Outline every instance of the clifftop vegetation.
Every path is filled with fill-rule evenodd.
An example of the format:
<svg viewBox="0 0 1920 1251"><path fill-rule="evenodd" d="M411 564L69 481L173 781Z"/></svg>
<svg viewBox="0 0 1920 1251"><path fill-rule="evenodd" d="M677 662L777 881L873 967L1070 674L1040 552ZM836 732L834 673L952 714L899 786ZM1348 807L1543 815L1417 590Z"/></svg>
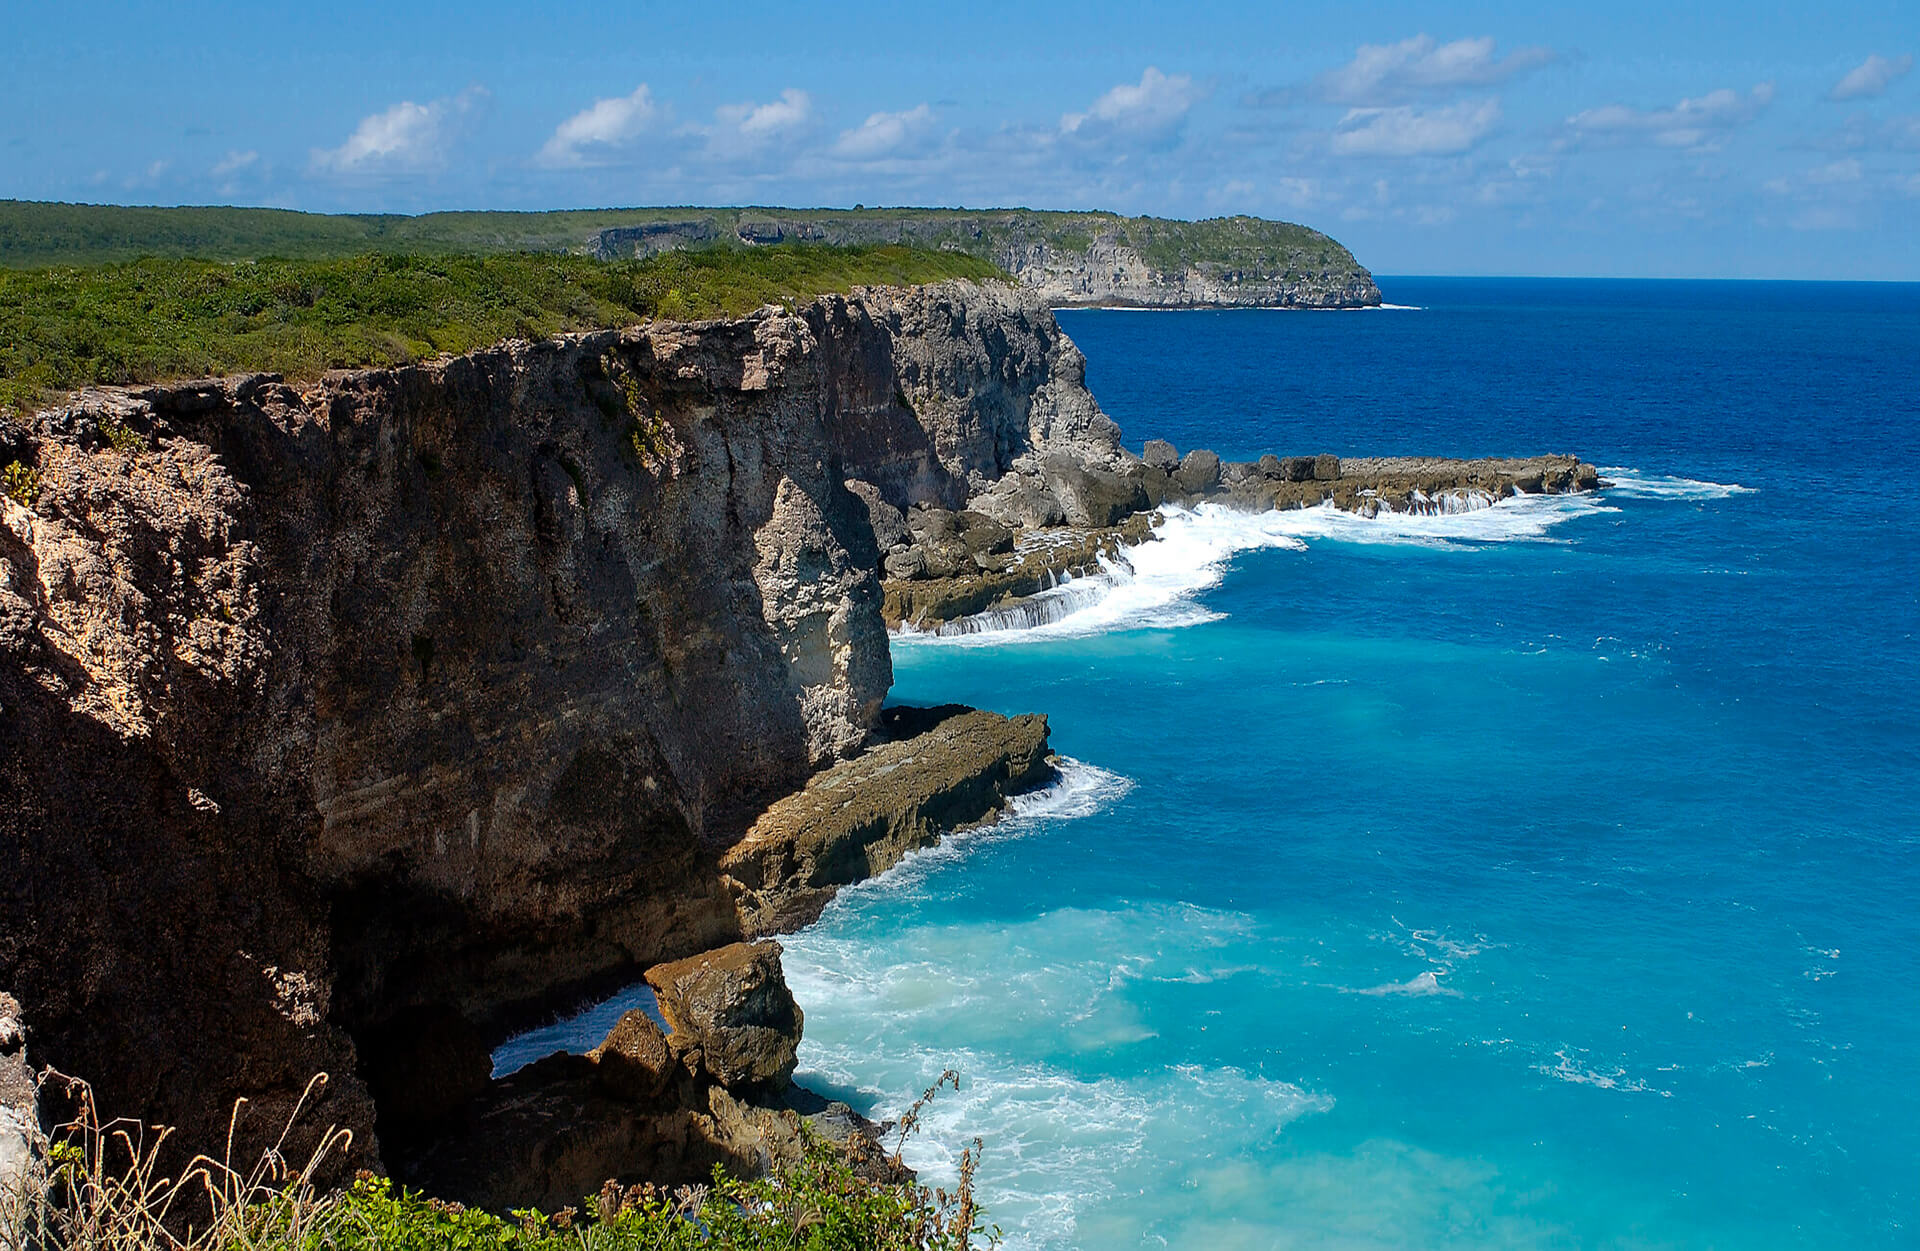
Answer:
<svg viewBox="0 0 1920 1251"><path fill-rule="evenodd" d="M1096 212L898 208L816 209L671 207L537 212L451 212L420 215L323 215L275 209L211 207L156 208L0 201L0 266L91 265L150 256L234 260L274 257L325 259L365 252L480 255L513 252L571 252L618 260L672 248L737 248L783 242L810 242L834 245L899 244L965 253L1005 267L1008 252L1043 244L1057 251L1083 253L1099 239L1136 250L1153 267L1170 272L1194 265L1284 270L1289 264L1359 269L1342 245L1306 226L1242 216L1194 222Z"/></svg>
<svg viewBox="0 0 1920 1251"><path fill-rule="evenodd" d="M444 352L463 352L506 339L621 326L655 317L690 318L736 315L768 303L796 302L861 286L994 278L1000 271L971 255L893 247L781 247L673 252L644 260L609 262L559 253L359 255L330 259L224 260L156 258L81 267L0 269L0 409L29 407L62 390L97 384L134 384L172 378L258 371L310 379L331 368L398 364Z"/></svg>

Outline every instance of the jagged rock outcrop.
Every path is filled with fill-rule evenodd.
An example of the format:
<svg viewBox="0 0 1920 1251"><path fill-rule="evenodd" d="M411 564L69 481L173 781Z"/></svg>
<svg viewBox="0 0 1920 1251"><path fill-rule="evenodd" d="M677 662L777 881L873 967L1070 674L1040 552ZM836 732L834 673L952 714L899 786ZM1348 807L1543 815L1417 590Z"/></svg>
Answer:
<svg viewBox="0 0 1920 1251"><path fill-rule="evenodd" d="M274 1135L316 1071L332 1074L313 1119L355 1131L343 1167L367 1162L381 1137L427 1141L471 1094L488 1040L557 1003L747 932L717 862L766 806L874 737L890 675L871 504L960 506L1015 461L1079 445L1119 459L1118 434L1083 389L1083 360L1034 299L1006 287L868 292L721 322L647 326L495 348L404 368L343 373L302 388L263 376L84 394L15 433L43 486L31 507L0 503L0 848L0 977L25 1003L46 1061L94 1080L102 1107L179 1125L182 1148L218 1145L233 1097L250 1098L249 1127Z"/></svg>
<svg viewBox="0 0 1920 1251"><path fill-rule="evenodd" d="M786 1089L795 1067L804 1018L786 984L780 963L781 947L775 942L742 942L650 968L645 976L676 1039L701 1053L698 1062L719 1084L736 1091L776 1093Z"/></svg>

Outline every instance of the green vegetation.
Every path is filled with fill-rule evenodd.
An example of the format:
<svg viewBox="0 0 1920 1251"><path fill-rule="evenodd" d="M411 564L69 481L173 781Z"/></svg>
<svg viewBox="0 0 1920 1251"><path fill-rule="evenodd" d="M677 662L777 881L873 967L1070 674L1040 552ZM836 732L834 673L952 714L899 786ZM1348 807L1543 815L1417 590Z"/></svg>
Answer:
<svg viewBox="0 0 1920 1251"><path fill-rule="evenodd" d="M459 212L420 215L320 215L280 210L215 207L149 208L0 201L0 266L92 265L155 256L229 260L266 258L331 259L366 252L479 255L515 252L567 252L620 260L672 248L741 250L782 240L845 246L894 244L965 253L1008 269L1014 257L1039 243L1061 253L1082 254L1100 240L1134 248L1154 267L1171 273L1192 266L1279 273L1292 269L1359 269L1345 247L1305 226L1242 216L1193 222L1092 212L894 208L839 210L819 209L667 207L543 212Z"/></svg>
<svg viewBox="0 0 1920 1251"><path fill-rule="evenodd" d="M606 262L565 254L363 255L327 260L218 261L154 258L89 268L0 269L0 407L29 407L56 392L90 384L133 384L170 378L262 371L309 379L331 368L398 364L443 352L464 352L510 338L627 325L652 317L693 318L740 314L766 303L790 303L869 284L901 284L998 276L994 267L969 256L888 246L782 247L671 253L641 261Z"/></svg>
<svg viewBox="0 0 1920 1251"><path fill-rule="evenodd" d="M738 1251L957 1251L998 1241L981 1223L967 1184L957 1196L904 1182L884 1183L863 1178L840 1149L815 1140L798 1163L771 1178L740 1182L717 1170L711 1187L608 1186L578 1209L547 1216L530 1210L503 1218L394 1187L387 1179L365 1176L336 1201L323 1228L298 1247L350 1251Z"/></svg>
<svg viewBox="0 0 1920 1251"><path fill-rule="evenodd" d="M0 490L7 496L24 507L31 507L39 497L41 486L39 471L14 460L7 464L0 472Z"/></svg>
<svg viewBox="0 0 1920 1251"><path fill-rule="evenodd" d="M972 1190L980 1143L963 1153L953 1192L897 1178L898 1150L883 1159L809 1135L799 1159L758 1180L740 1180L716 1168L711 1185L670 1187L607 1183L598 1194L550 1216L530 1209L501 1215L421 1195L365 1171L346 1190L328 1191L315 1181L331 1156L351 1140L342 1130L324 1134L303 1168L293 1168L283 1154L287 1135L244 1173L230 1163L197 1157L177 1180L161 1168L168 1133L129 1122L99 1122L83 1083L80 1117L57 1131L36 1174L0 1195L0 1246L49 1251L964 1251L998 1244L999 1232L985 1228ZM904 1139L931 1090L902 1121Z"/></svg>

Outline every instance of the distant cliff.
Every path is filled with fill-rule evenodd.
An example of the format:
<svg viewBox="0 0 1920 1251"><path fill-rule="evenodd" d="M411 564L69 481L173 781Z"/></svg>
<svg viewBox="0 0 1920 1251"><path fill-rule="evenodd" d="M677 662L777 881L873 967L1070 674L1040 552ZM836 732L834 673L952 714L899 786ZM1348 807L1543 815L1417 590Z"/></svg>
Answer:
<svg viewBox="0 0 1920 1251"><path fill-rule="evenodd" d="M967 253L997 265L1053 305L1349 308L1377 305L1381 296L1369 272L1340 243L1306 226L1242 216L1192 222L1098 212L926 209L641 208L530 213L466 212L419 215L322 215L281 210L210 207L157 208L0 201L0 266L90 265L149 256L231 260L266 258L324 259L368 253L485 255L506 252L582 252L608 259L644 257L675 250L808 243L839 245L893 243Z"/></svg>
<svg viewBox="0 0 1920 1251"><path fill-rule="evenodd" d="M598 230L589 246L602 259L642 257L680 248L810 242L834 245L893 243L960 251L991 261L1055 306L1352 308L1379 305L1381 296L1370 274L1342 244L1301 225L1249 217L1222 218L1196 222L1095 213L897 209L834 211L727 209L671 212Z"/></svg>

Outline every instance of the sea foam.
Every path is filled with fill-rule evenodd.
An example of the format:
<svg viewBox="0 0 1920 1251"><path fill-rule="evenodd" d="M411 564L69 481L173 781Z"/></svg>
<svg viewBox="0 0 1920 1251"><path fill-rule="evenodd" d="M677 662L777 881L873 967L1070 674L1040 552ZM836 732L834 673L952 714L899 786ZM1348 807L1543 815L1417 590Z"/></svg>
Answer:
<svg viewBox="0 0 1920 1251"><path fill-rule="evenodd" d="M1607 489L1608 494L1619 498L1683 500L1718 500L1755 492L1757 488L1736 484L1726 484L1678 476L1646 473L1628 467L1600 467L1601 477L1611 484Z"/></svg>
<svg viewBox="0 0 1920 1251"><path fill-rule="evenodd" d="M1579 516L1614 511L1592 494L1518 495L1494 502L1490 496L1460 497L1468 506L1417 514L1382 511L1371 518L1326 504L1310 508L1252 513L1205 502L1193 508L1166 506L1154 537L1101 562L1101 570L1063 583L1017 605L950 622L933 631L903 630L901 642L976 645L1082 637L1121 629L1185 627L1217 620L1221 615L1196 602L1197 596L1221 583L1236 555L1262 549L1305 551L1316 542L1401 545L1441 549L1467 549L1487 544L1547 540L1553 527Z"/></svg>
<svg viewBox="0 0 1920 1251"><path fill-rule="evenodd" d="M1133 784L1128 778L1068 757L1056 760L1058 776L1050 785L1012 797L1000 822L949 835L942 842L909 854L884 874L843 889L841 898L908 889L941 864L953 861L983 842L1023 836L1045 827L1048 822L1092 816L1126 794ZM493 1077L502 1077L556 1052L583 1053L598 1045L626 1012L639 1007L665 1029L669 1029L651 987L637 982L602 1000L593 1001L552 1022L508 1039L492 1052ZM837 898L828 911L843 905Z"/></svg>

